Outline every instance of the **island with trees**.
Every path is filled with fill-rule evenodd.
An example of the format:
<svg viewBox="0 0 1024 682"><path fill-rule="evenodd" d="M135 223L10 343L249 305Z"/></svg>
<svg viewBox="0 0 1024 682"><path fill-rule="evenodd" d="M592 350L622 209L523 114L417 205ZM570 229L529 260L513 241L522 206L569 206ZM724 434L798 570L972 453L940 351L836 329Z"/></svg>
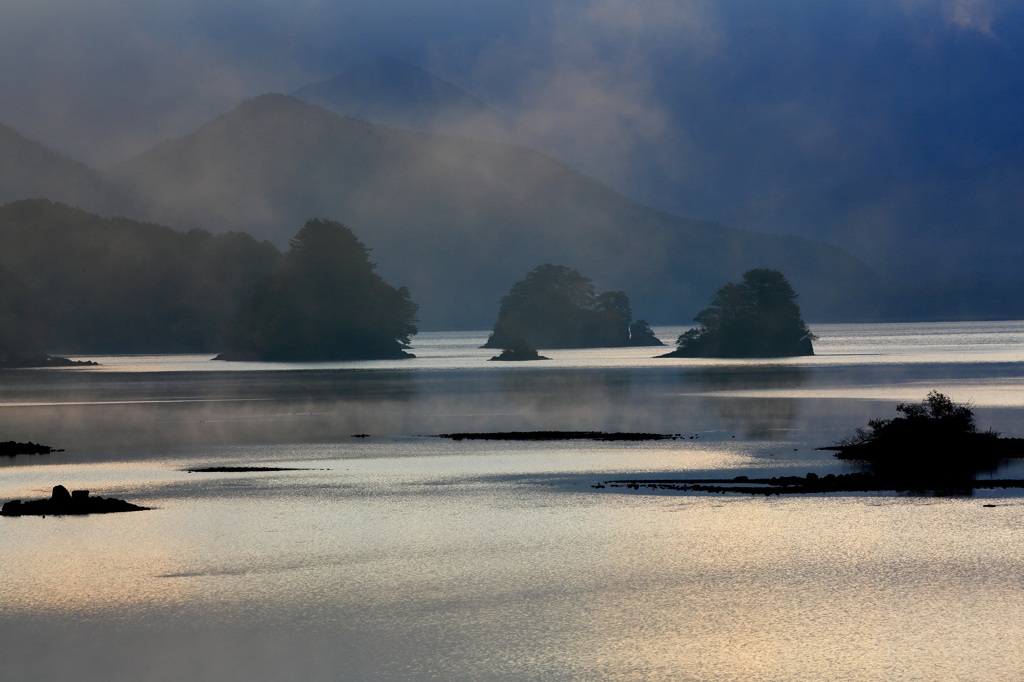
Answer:
<svg viewBox="0 0 1024 682"><path fill-rule="evenodd" d="M612 291L596 294L594 283L574 269L562 265L543 264L530 271L525 278L515 283L500 303L498 318L491 334L483 347L510 349L521 343L531 348L583 348L663 345L644 320L633 321L629 299L623 291Z"/></svg>
<svg viewBox="0 0 1024 682"><path fill-rule="evenodd" d="M758 268L745 272L740 283L730 282L718 289L710 305L699 313L693 320L699 324L678 337L676 350L659 357L763 358L774 357L808 356L814 354L812 342L815 338L803 320L796 300L798 296L783 274L777 270Z"/></svg>
<svg viewBox="0 0 1024 682"><path fill-rule="evenodd" d="M591 487L678 491L772 495L776 494L898 491L918 494L969 495L979 488L1024 488L1024 479L977 478L980 473L993 474L1003 462L1024 457L1024 438L1007 438L992 430L980 431L977 427L974 413L969 405L955 402L944 394L932 390L922 402L897 404L898 417L869 420L867 428L857 428L854 435L834 445L818 449L835 451L837 457L859 467L860 471L820 476L816 473L765 478L736 477L723 479L621 479L601 482Z"/></svg>
<svg viewBox="0 0 1024 682"><path fill-rule="evenodd" d="M869 420L867 428L858 428L852 436L827 449L835 450L837 458L866 464L876 476L903 487L915 485L968 487L978 473L994 471L1002 461L1024 456L1024 439L1002 437L993 429L982 431L977 428L974 412L968 404L957 403L944 394L932 390L923 401L915 403L899 403L896 408L899 417Z"/></svg>
<svg viewBox="0 0 1024 682"><path fill-rule="evenodd" d="M307 222L290 242L290 249L282 266L258 283L229 326L225 338L226 351L217 359L303 362L405 358L414 357L405 351L417 329L417 308L405 287L396 288L384 281L369 258L369 249L344 225L335 221L314 219Z"/></svg>

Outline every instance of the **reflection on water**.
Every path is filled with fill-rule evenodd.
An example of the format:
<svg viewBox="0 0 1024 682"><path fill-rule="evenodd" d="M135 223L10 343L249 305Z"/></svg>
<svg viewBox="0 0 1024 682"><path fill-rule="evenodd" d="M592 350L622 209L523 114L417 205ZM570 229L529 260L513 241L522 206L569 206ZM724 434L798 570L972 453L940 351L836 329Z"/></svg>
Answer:
<svg viewBox="0 0 1024 682"><path fill-rule="evenodd" d="M750 438L777 439L789 436L792 426L795 422L799 412L800 401L786 398L738 398L732 399L710 398L709 402L713 405L728 430L741 433Z"/></svg>
<svg viewBox="0 0 1024 682"><path fill-rule="evenodd" d="M545 471L579 467L580 452L538 450L510 466L502 452L476 451L491 476L461 475L459 459L442 456L430 466L379 456L335 461L326 472L234 477L151 484L137 493L159 508L152 513L68 520L23 519L4 526L5 614L0 623L7 653L0 662L6 680L73 675L81 679L152 679L155 665L170 679L537 679L681 679L740 680L1015 679L1021 670L1013 653L1024 631L1018 612L1024 601L1018 578L1024 542L1016 530L1024 516L1020 500L992 500L1001 506L983 509L981 501L838 497L759 500L701 497L625 496L587 492L584 483L555 490L505 479L497 472L530 470L541 480ZM612 450L606 454L649 467L670 453Z"/></svg>
<svg viewBox="0 0 1024 682"><path fill-rule="evenodd" d="M696 372L697 384L709 393L708 402L716 411L728 431L741 433L748 438L765 439L778 439L790 437L790 433L799 415L800 401L793 398L773 396L751 396L751 394L799 389L807 380L810 373L810 369L799 366L768 366L750 368L712 367L702 369ZM736 398L735 393L746 394Z"/></svg>
<svg viewBox="0 0 1024 682"><path fill-rule="evenodd" d="M25 371L0 374L0 437L66 447L67 453L0 461L0 498L43 497L56 482L154 507L152 511L105 517L0 519L0 679L403 680L735 680L1022 679L1024 667L1015 653L1024 634L1022 573L1024 502L1017 491L981 491L975 499L943 499L888 495L744 499L713 495L621 494L589 486L622 475L756 476L844 470L847 465L813 447L830 444L903 400L920 400L933 387L977 406L979 426L1024 436L1024 324L991 322L974 329L964 325L818 327L820 356L804 361L654 361L646 349L567 351L525 368L489 365L473 334L439 335L418 351L422 365L209 368L198 358L120 358L96 371ZM654 442L453 442L428 436L439 432L534 429L649 431L698 437ZM184 469L219 464L297 467L303 471L195 474Z"/></svg>

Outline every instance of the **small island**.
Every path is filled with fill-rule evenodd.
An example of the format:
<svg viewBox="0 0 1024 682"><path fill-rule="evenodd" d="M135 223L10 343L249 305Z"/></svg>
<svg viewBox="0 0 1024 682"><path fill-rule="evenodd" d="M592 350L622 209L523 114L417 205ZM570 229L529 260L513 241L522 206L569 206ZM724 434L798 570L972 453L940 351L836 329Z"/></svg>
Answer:
<svg viewBox="0 0 1024 682"><path fill-rule="evenodd" d="M236 314L225 335L226 351L214 359L232 361L318 362L379 359L398 359L415 357L405 350L417 329L417 308L405 287L396 288L383 281L369 257L369 250L344 224L326 220L309 220L292 240L283 266L260 282Z"/></svg>
<svg viewBox="0 0 1024 682"><path fill-rule="evenodd" d="M899 403L895 410L901 415L893 418L869 420L867 428L858 428L852 436L824 449L836 451L836 457L865 465L873 474L897 487L907 489L926 487L934 489L971 488L978 473L995 471L1001 462L1010 459L1024 457L1024 438L1002 438L997 431L978 431L973 410L966 404L957 403L942 393L931 391L923 401L916 403Z"/></svg>
<svg viewBox="0 0 1024 682"><path fill-rule="evenodd" d="M519 340L514 342L504 349L501 354L489 358L490 361L524 361L549 360L550 358L540 355L536 349L530 346L524 340Z"/></svg>
<svg viewBox="0 0 1024 682"><path fill-rule="evenodd" d="M484 348L511 348L513 344L522 343L534 349L584 348L664 345L643 320L633 321L629 299L623 291L612 291L596 294L594 283L574 269L560 265L544 264L535 268L513 285L511 291L500 302L498 318Z"/></svg>
<svg viewBox="0 0 1024 682"><path fill-rule="evenodd" d="M14 500L4 503L0 511L0 516L17 516L78 515L116 513L147 510L149 508L136 505L119 499L89 496L89 490L76 490L69 492L62 484L53 487L51 498L29 501Z"/></svg>
<svg viewBox="0 0 1024 682"><path fill-rule="evenodd" d="M812 342L815 338L803 320L796 300L798 296L782 273L776 270L761 268L745 271L739 284L729 282L718 290L709 307L701 311L693 320L700 325L678 336L676 350L658 357L667 358L759 358L805 356L814 355Z"/></svg>

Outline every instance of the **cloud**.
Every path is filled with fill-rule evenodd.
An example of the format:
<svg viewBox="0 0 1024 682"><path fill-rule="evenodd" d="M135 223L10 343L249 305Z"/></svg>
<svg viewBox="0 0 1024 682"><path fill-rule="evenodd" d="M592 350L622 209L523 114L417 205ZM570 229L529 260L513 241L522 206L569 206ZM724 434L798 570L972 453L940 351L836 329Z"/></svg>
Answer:
<svg viewBox="0 0 1024 682"><path fill-rule="evenodd" d="M336 74L363 59L393 55L433 70L508 113L520 138L646 201L670 209L710 215L737 196L781 186L981 158L999 146L1019 144L1021 12L1014 0L680 0L496 0L485 5L468 1L246 0L101 0L85 4L71 0L9 0L0 29L0 121L100 167L139 152L166 137L185 134L247 97L273 91L286 92ZM465 132L487 136L494 132L465 121Z"/></svg>
<svg viewBox="0 0 1024 682"><path fill-rule="evenodd" d="M711 3L700 0L681 2L670 0L595 0L591 2L554 2L537 9L527 22L482 48L466 78L469 88L514 113L519 138L619 187L627 185L627 176L635 171L637 156L644 157L647 164L662 165L657 158L666 145L676 150L687 147L686 130L675 126L657 90L659 73L664 61L699 62L710 57L718 47L719 36Z"/></svg>
<svg viewBox="0 0 1024 682"><path fill-rule="evenodd" d="M245 75L237 70L212 41L189 30L189 5L121 2L85 3L45 1L17 7L0 30L0 59L10 66L0 78L0 90L3 94L0 116L3 120L74 155L101 164L168 135L182 134L195 123L196 117L207 117L240 97L248 89Z"/></svg>
<svg viewBox="0 0 1024 682"><path fill-rule="evenodd" d="M182 0L170 3L153 0L100 0L86 4L72 0L7 1L0 26L0 59L6 66L0 74L0 120L83 160L102 166L138 152L166 137L184 134L246 97L268 92L288 92L312 80L329 76L368 56L393 55L414 59L426 53L429 46L458 42L466 33L491 37L530 6L501 0L478 7L464 0L435 3L388 0L379 3L263 0Z"/></svg>
<svg viewBox="0 0 1024 682"><path fill-rule="evenodd" d="M908 14L932 18L937 16L947 25L963 30L973 31L994 38L993 24L999 11L998 0L902 0L903 8Z"/></svg>
<svg viewBox="0 0 1024 682"><path fill-rule="evenodd" d="M971 29L992 36L992 24L994 19L995 11L991 4L988 0L948 0L942 3L943 16L949 23L963 29Z"/></svg>

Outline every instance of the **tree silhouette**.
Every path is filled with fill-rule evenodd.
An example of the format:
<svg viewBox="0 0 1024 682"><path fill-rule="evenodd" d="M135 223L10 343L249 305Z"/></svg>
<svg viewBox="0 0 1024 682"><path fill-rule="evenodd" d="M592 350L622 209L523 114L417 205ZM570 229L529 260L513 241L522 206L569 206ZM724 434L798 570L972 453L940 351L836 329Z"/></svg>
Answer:
<svg viewBox="0 0 1024 682"><path fill-rule="evenodd" d="M641 343L632 344L631 333L632 313L628 297L622 290L595 294L594 282L574 269L562 265L543 264L530 271L523 280L516 282L500 303L498 318L493 331L484 347L491 348L507 348L520 340L535 348L566 348L641 345L662 345L653 334L644 335Z"/></svg>
<svg viewBox="0 0 1024 682"><path fill-rule="evenodd" d="M718 290L709 307L701 311L693 320L700 325L679 336L677 340L678 349L663 357L724 357L728 358L797 356L813 355L813 335L804 323L796 300L798 296L782 273L776 270L761 268L747 271L739 284L729 282Z"/></svg>
<svg viewBox="0 0 1024 682"><path fill-rule="evenodd" d="M857 428L854 436L840 441L836 448L838 458L865 463L880 477L898 482L901 487L970 490L976 473L995 470L1004 459L1011 457L1021 457L1024 442L1019 439L1003 439L993 430L979 431L970 405L955 402L944 394L932 390L923 401L915 403L901 403L896 407L899 417L869 420L867 429Z"/></svg>
<svg viewBox="0 0 1024 682"><path fill-rule="evenodd" d="M47 332L42 340L27 333L38 326L22 322L8 328L15 343L37 353L79 354L136 353L208 353L222 347L224 328L255 283L278 268L284 257L274 246L240 233L211 234L197 229L181 233L170 228L123 218L105 218L65 205L36 199L12 202L0 207L0 264L18 285L2 285L13 295L32 298L35 302L22 307L35 322L43 323Z"/></svg>
<svg viewBox="0 0 1024 682"><path fill-rule="evenodd" d="M395 288L388 284L375 272L376 265L369 260L369 251L349 228L338 222L310 219L292 240L283 266L256 286L254 292L243 305L226 335L227 352L221 357L232 360L253 359L277 361L319 361L411 357L402 350L416 332L416 307L405 287Z"/></svg>

